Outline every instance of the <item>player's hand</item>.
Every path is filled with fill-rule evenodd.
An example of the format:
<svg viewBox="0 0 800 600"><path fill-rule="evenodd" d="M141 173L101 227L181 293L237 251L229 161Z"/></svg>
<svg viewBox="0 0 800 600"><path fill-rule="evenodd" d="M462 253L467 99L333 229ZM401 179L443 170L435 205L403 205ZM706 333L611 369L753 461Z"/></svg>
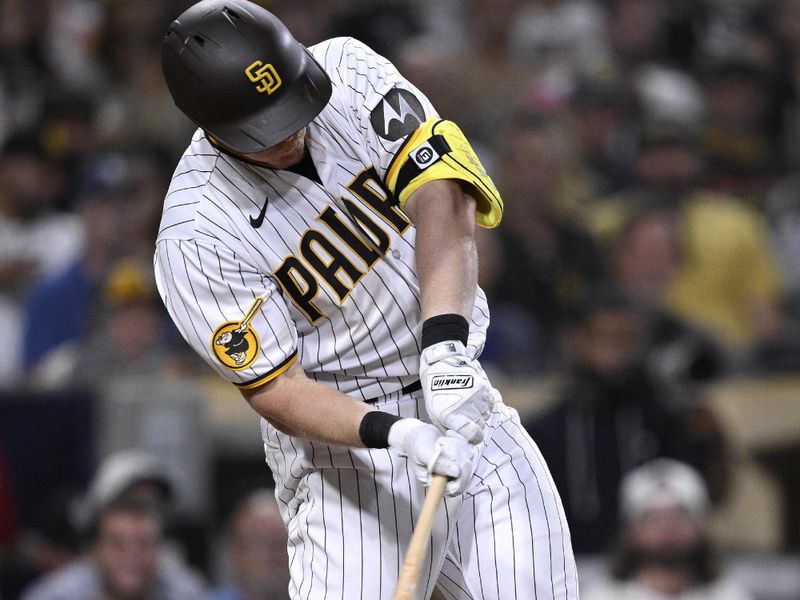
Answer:
<svg viewBox="0 0 800 600"><path fill-rule="evenodd" d="M420 377L427 411L431 422L444 431L455 431L474 445L483 441L485 425L490 415L494 400L491 384L478 363L467 355L463 344L459 341L447 341L432 345L421 352Z"/></svg>
<svg viewBox="0 0 800 600"><path fill-rule="evenodd" d="M434 426L414 418L404 418L394 424L389 431L389 446L408 458L412 465L416 477L426 486L430 485L432 475L443 475L449 479L445 491L445 495L452 496L464 493L472 476L477 455L477 449L454 431L444 435Z"/></svg>

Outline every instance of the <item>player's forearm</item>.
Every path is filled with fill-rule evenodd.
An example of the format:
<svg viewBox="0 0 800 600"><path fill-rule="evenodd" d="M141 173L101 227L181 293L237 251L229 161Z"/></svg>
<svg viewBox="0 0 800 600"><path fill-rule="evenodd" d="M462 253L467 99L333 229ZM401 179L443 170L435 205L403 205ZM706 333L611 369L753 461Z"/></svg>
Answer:
<svg viewBox="0 0 800 600"><path fill-rule="evenodd" d="M299 366L295 365L290 371L258 389L242 391L245 397L254 409L282 432L295 436L331 444L359 447L363 446L359 433L359 427L364 415L370 410L369 406L336 390L310 380L298 373Z"/></svg>
<svg viewBox="0 0 800 600"><path fill-rule="evenodd" d="M416 265L421 291L422 316L423 320L435 315L453 313L459 314L469 320L472 312L477 283L477 253L474 239L475 225L475 200L463 192L456 182L449 180L432 181L422 187L410 198L405 206L416 226Z"/></svg>

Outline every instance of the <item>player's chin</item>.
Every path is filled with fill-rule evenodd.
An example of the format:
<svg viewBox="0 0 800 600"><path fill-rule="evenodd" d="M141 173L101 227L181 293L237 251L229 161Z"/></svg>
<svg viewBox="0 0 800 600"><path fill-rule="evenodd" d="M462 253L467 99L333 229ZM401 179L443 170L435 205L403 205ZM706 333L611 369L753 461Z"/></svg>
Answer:
<svg viewBox="0 0 800 600"><path fill-rule="evenodd" d="M299 162L303 157L305 150L305 140L306 130L303 128L276 146L265 152L268 162L275 168L285 168L290 167Z"/></svg>
<svg viewBox="0 0 800 600"><path fill-rule="evenodd" d="M301 146L298 150L294 150L288 153L280 155L270 160L270 163L273 168L282 169L288 168L300 162L303 157L304 152L304 148Z"/></svg>

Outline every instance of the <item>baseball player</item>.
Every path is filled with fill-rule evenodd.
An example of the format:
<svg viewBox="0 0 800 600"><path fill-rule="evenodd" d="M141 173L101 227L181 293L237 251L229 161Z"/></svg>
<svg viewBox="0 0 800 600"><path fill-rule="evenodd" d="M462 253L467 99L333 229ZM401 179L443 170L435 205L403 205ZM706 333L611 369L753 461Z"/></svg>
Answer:
<svg viewBox="0 0 800 600"><path fill-rule="evenodd" d="M485 296L476 284L475 225L494 228L500 221L503 202L458 126L438 116L428 100L387 61L356 40L338 37L305 49L272 13L244 0L205 0L189 8L168 28L162 54L165 79L177 106L199 127L176 169L165 202L155 256L158 287L169 312L186 340L219 374L237 386L262 419L262 437L288 536L291 598L390 599L432 473L448 477L446 497L435 521L416 597L429 598L435 589L446 599L578 598L577 577L562 505L540 453L486 377L478 361L489 319ZM233 332L246 341L227 351Z"/></svg>

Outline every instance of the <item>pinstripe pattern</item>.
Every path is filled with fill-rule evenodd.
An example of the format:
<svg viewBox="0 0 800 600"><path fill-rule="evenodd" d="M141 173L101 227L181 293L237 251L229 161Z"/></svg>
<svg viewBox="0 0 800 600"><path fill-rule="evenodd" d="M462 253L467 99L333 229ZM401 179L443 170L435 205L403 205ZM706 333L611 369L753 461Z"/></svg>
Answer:
<svg viewBox="0 0 800 600"><path fill-rule="evenodd" d="M265 377L297 351L301 364L316 380L362 398L376 397L413 381L418 372L418 339L419 289L414 267L414 227L398 233L348 185L370 168L379 181L400 143L390 143L376 135L369 122L369 111L392 86L400 85L416 92L428 113L435 114L430 104L385 61L354 40L339 38L321 44L312 50L333 77L334 91L330 104L309 127L309 148L323 185L290 172L261 168L220 154L199 130L177 167L165 203L156 251L156 282L183 336L222 376L242 386ZM273 277L287 256L302 257L299 248L302 235L311 229L321 232L363 275L356 284L340 273L337 277L352 289L342 301L322 279L314 303L324 317L313 323ZM262 341L260 356L248 369L233 371L218 364L209 340L219 324L241 318L255 296L265 297L264 307L253 323ZM340 220L373 249L375 241L349 214L344 200L355 203L390 238L390 250L371 267L318 219L322 211L332 206ZM482 348L489 316L482 291L476 299L469 350L477 356ZM258 214L267 201L263 225L254 229L249 219ZM376 180L369 189L382 193Z"/></svg>
<svg viewBox="0 0 800 600"><path fill-rule="evenodd" d="M457 529L455 547L459 552L451 552L443 570L441 588L448 598L506 598L566 599L578 597L577 578L563 510L554 485L541 455L520 424L515 412L505 409L510 417L492 426L492 433L475 474L486 490L468 495L460 518L473 526ZM472 595L465 594L464 589L472 589ZM459 577L459 572L469 573L466 577Z"/></svg>
<svg viewBox="0 0 800 600"><path fill-rule="evenodd" d="M335 598L373 600L391 599L410 537L425 495L405 461L388 450L349 449L289 438L264 421L262 425L267 461L279 485L275 492L288 526L292 599ZM427 598L436 584L446 599L502 599L573 600L578 598L577 576L563 509L542 456L520 424L516 412L500 402L489 423L490 437L484 442L474 477L464 498L447 498L433 528L431 546L418 589L420 598ZM379 409L403 416L426 417L421 392L401 397L394 393L379 401Z"/></svg>
<svg viewBox="0 0 800 600"><path fill-rule="evenodd" d="M415 230L385 196L380 181L403 140L391 142L376 135L369 114L395 85L411 91L421 102L427 117L435 115L432 105L391 64L354 40L339 38L318 45L311 50L333 79L332 101L308 127L307 146L319 176L319 183L289 171L266 169L220 154L199 130L178 165L166 197L155 255L156 280L164 302L184 338L221 376L242 387L266 381L297 358L312 379L363 399L379 397L379 408L396 414L423 418L421 394L401 396L400 388L417 380L419 367L420 293L415 268ZM285 435L261 420L266 459L276 482L276 496L289 532L290 590L293 599L390 599L425 494L404 459L389 451L335 447ZM542 458L520 426L516 414L499 403L468 494L446 499L434 525L418 596L427 599L437 585L446 598L498 598L577 599L577 582L563 512ZM240 324L252 306L260 306L249 323L258 351L248 346L247 364L224 363L214 344L219 328ZM467 352L480 356L490 315L483 291L477 290Z"/></svg>

